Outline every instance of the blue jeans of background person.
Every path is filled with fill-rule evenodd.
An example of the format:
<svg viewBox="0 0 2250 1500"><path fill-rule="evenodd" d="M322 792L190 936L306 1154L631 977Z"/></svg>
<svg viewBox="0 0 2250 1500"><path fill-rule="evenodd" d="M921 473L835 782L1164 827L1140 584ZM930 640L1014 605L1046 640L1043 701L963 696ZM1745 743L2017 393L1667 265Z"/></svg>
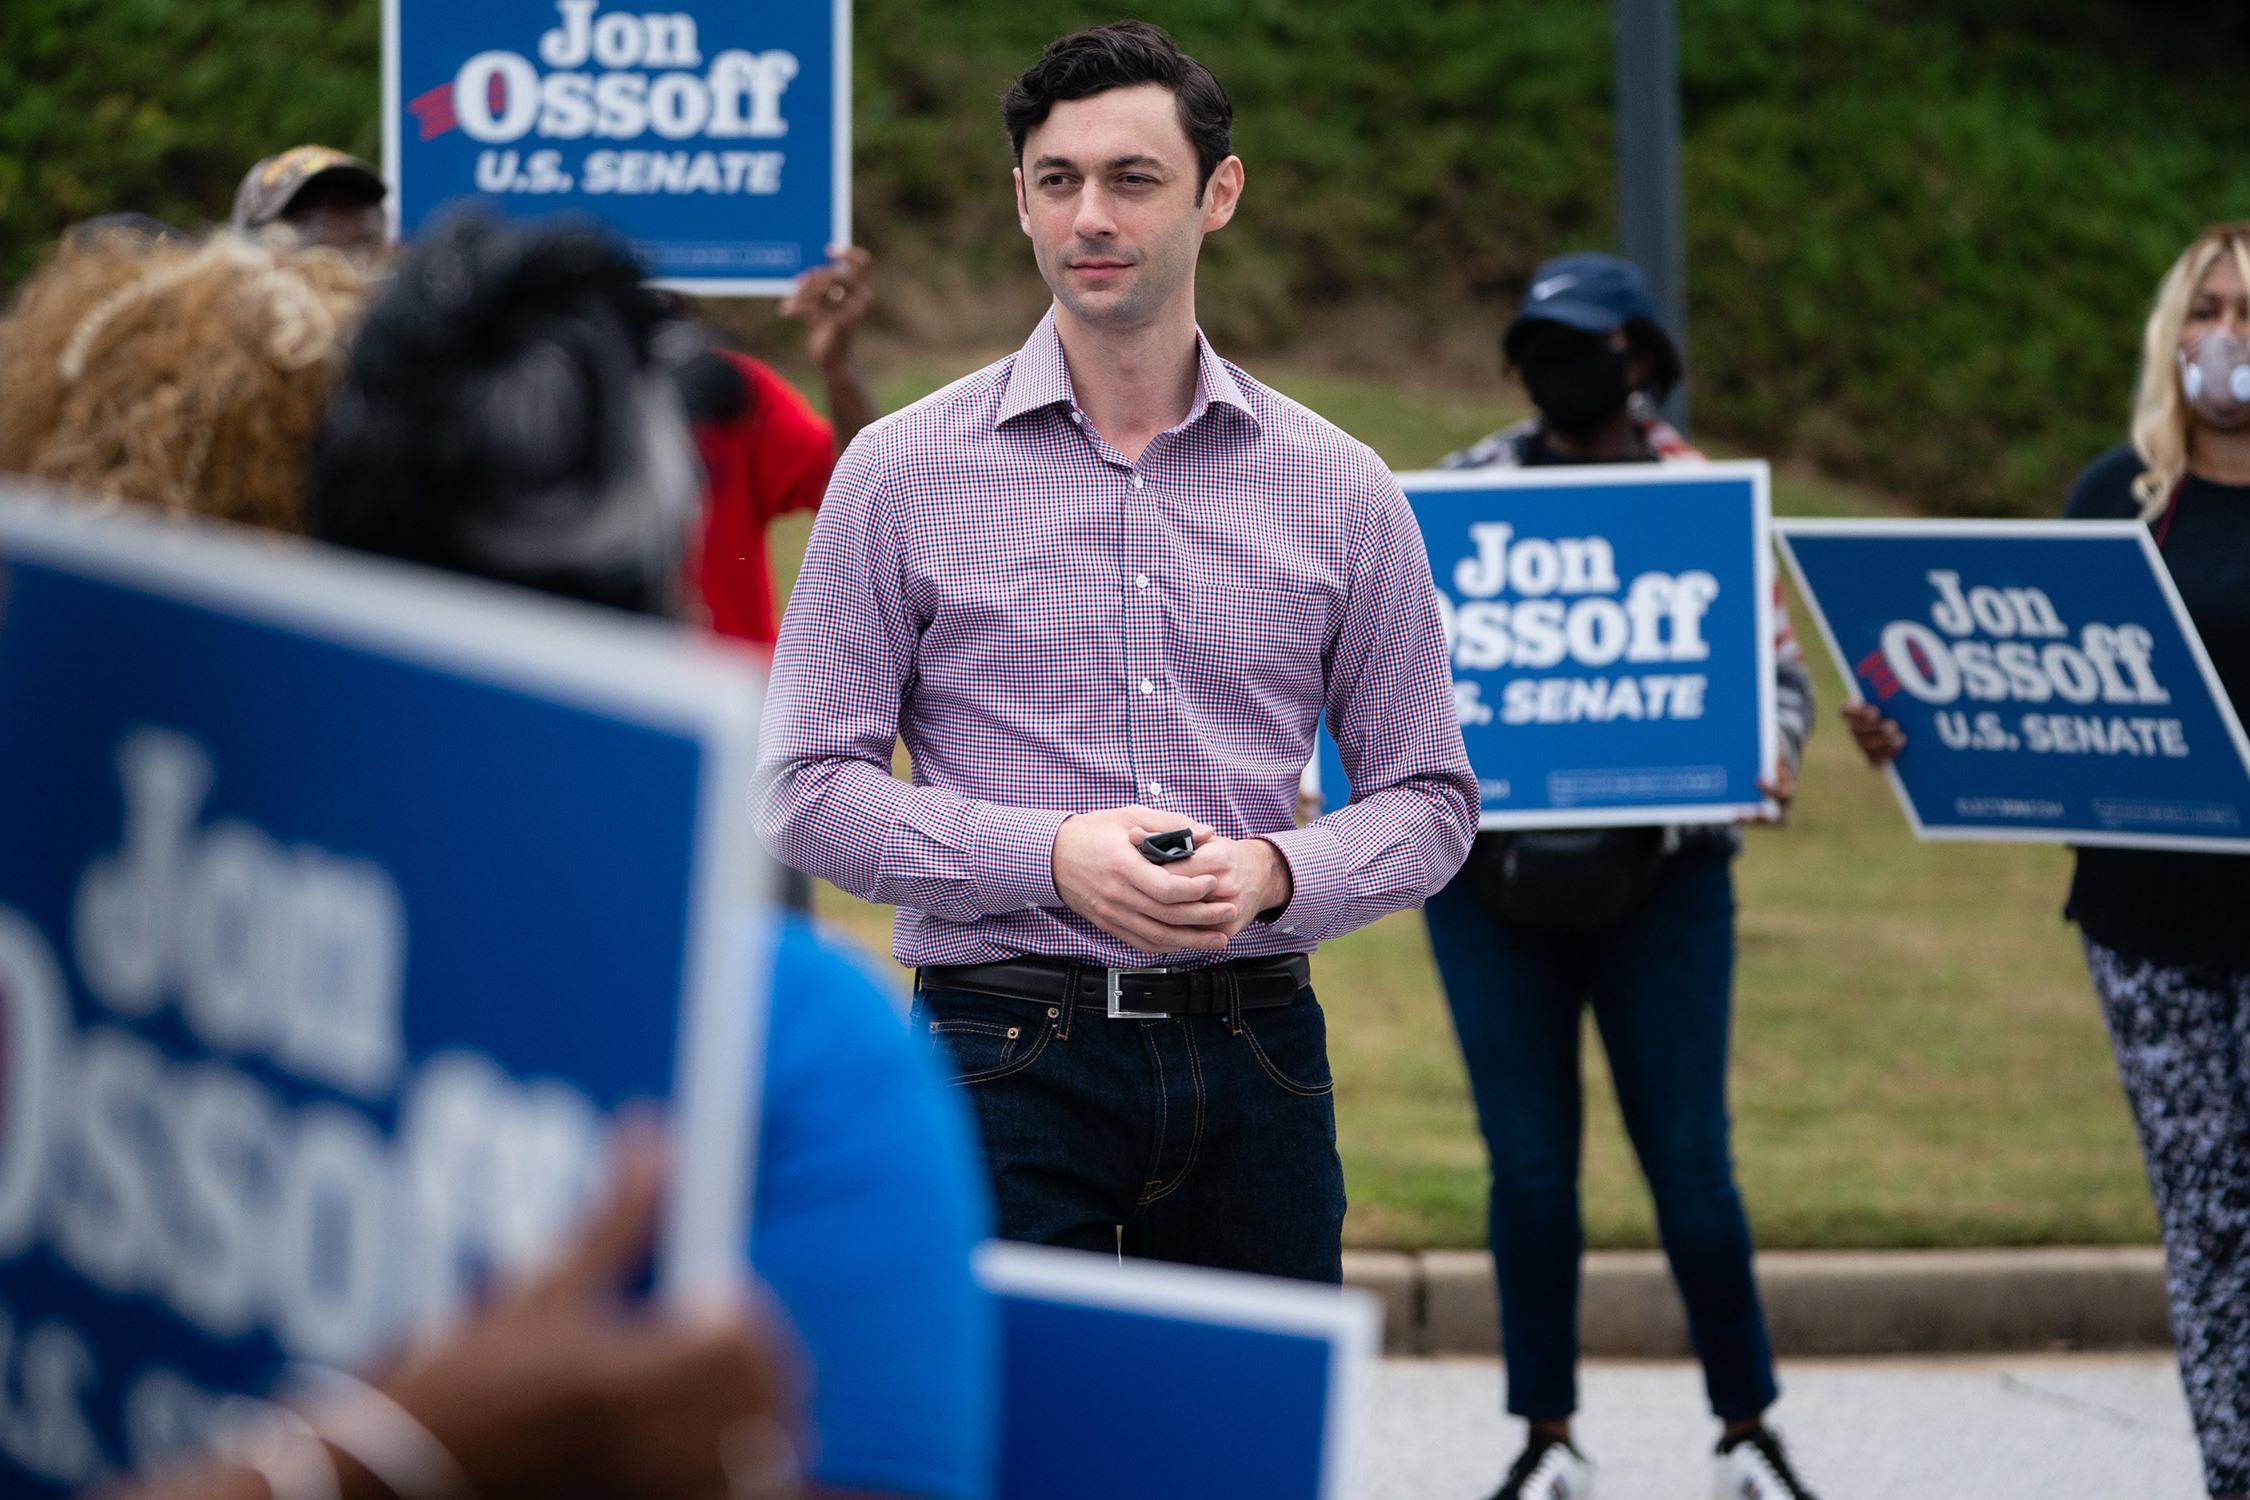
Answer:
<svg viewBox="0 0 2250 1500"><path fill-rule="evenodd" d="M1108 1253L1124 1253L1154 1259L1333 1283L1341 1281L1341 1228L1345 1207L1322 1011L1309 987L1287 1005L1209 1017L1113 1020L1099 1006L1037 1005L974 992L917 987L912 1026L939 1051L979 1124L1002 1239Z"/></svg>
<svg viewBox="0 0 2250 1500"><path fill-rule="evenodd" d="M1725 1421L1757 1417L1777 1396L1770 1346L1753 1276L1751 1233L1733 1176L1726 1099L1734 907L1729 858L1723 850L1689 848L1668 856L1650 897L1616 925L1584 934L1531 931L1491 916L1470 878L1458 879L1425 906L1430 939L1461 1044L1492 1165L1490 1235L1498 1278L1509 1412L1535 1420L1560 1420L1576 1411L1579 1270L1583 1244L1579 1191L1583 1107L1580 1058L1583 1009L1591 1002L1629 1136L1652 1191L1662 1243L1682 1297L1714 1412Z"/></svg>

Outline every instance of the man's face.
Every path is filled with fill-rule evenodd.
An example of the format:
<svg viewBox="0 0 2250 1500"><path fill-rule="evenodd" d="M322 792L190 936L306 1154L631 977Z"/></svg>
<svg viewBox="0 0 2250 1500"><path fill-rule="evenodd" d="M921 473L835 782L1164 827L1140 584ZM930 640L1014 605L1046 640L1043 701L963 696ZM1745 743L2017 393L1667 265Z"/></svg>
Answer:
<svg viewBox="0 0 2250 1500"><path fill-rule="evenodd" d="M307 245L329 246L355 256L380 257L389 246L388 226L382 204L324 194L309 189L294 200L282 217Z"/></svg>
<svg viewBox="0 0 2250 1500"><path fill-rule="evenodd" d="M1192 291L1192 279L1202 237L1230 221L1243 184L1241 162L1230 156L1216 168L1197 203L1197 156L1180 124L1175 95L1162 86L1148 83L1058 104L1025 138L1022 165L1015 173L1020 223L1031 241L1042 276L1063 308L1082 322L1119 328L1146 326Z"/></svg>

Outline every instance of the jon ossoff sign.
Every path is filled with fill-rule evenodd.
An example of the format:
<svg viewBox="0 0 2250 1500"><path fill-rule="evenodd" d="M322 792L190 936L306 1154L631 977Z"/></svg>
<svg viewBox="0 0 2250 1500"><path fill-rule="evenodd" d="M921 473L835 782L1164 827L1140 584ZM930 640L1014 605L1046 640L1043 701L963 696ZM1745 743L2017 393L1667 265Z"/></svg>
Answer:
<svg viewBox="0 0 2250 1500"><path fill-rule="evenodd" d="M710 293L777 294L849 236L849 0L769 6L709 0L659 11L604 7L599 0L386 0L385 157L402 235L410 237L451 204L470 197L512 217L574 212L601 220L632 241L652 275L684 289Z"/></svg>
<svg viewBox="0 0 2250 1500"><path fill-rule="evenodd" d="M731 1284L742 1268L760 998L749 960L742 801L756 685L737 670L557 605L192 528L88 517L0 494L0 722L37 731L0 734L0 1494L69 1494L193 1444L269 1388L290 1360L358 1366L463 1302L486 1275L547 1251L600 1182L607 1115L630 1099L671 1099L680 1156L660 1278L685 1294Z"/></svg>
<svg viewBox="0 0 2250 1500"><path fill-rule="evenodd" d="M1894 783L1910 821L1922 836L2250 850L2250 748L2145 527L2131 522L1790 522L1776 528L1848 683L1906 730L1907 746L1893 767Z"/></svg>
<svg viewBox="0 0 2250 1500"><path fill-rule="evenodd" d="M1450 649L1459 721L1481 787L1483 828L1729 821L1764 805L1758 781L1776 761L1766 465L1744 464L1595 466L1400 475L1424 537ZM1332 741L1323 738L1322 790L1328 806L1341 806L1347 787Z"/></svg>

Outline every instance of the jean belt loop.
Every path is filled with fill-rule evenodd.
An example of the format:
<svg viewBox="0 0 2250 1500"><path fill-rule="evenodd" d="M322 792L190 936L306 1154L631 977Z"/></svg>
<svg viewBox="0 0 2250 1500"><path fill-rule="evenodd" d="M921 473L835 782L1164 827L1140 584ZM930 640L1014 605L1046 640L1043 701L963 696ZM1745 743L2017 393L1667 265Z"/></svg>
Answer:
<svg viewBox="0 0 2250 1500"><path fill-rule="evenodd" d="M1055 1034L1058 1039L1068 1041L1079 992L1083 966L1077 960L1070 960L1065 963L1064 994L1059 1006L1060 1015L1055 1024Z"/></svg>
<svg viewBox="0 0 2250 1500"><path fill-rule="evenodd" d="M1242 1028L1242 1007L1239 975L1231 969L1222 969L1228 993L1227 1022L1231 1035L1239 1035Z"/></svg>

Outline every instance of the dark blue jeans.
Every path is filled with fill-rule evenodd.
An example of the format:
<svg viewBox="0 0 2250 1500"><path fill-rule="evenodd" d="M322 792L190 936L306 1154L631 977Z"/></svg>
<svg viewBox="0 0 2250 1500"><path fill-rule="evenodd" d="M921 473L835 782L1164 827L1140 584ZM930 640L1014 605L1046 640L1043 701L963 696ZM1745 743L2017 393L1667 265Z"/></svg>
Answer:
<svg viewBox="0 0 2250 1500"><path fill-rule="evenodd" d="M978 1120L1003 1239L1111 1253L1135 1256L1333 1283L1341 1280L1340 1236L1345 1207L1322 1011L1309 987L1289 1005L1214 1017L1112 1020L1099 1006L1037 1005L971 992L917 988L912 1023L940 1052Z"/></svg>
<svg viewBox="0 0 2250 1500"><path fill-rule="evenodd" d="M1655 1201L1660 1236L1683 1301L1714 1413L1726 1420L1746 1420L1763 1412L1777 1396L1770 1346L1753 1276L1751 1233L1732 1173L1726 1093L1735 914L1729 858L1720 850L1689 849L1668 857L1651 896L1615 926L1585 934L1526 930L1492 916L1466 876L1426 903L1427 923L1491 1156L1490 1235L1499 1287L1509 1412L1531 1419L1564 1419L1576 1410L1579 1268L1583 1245L1579 1185L1583 1108L1580 1060L1582 1012L1589 1002L1609 1061L1625 1125Z"/></svg>

